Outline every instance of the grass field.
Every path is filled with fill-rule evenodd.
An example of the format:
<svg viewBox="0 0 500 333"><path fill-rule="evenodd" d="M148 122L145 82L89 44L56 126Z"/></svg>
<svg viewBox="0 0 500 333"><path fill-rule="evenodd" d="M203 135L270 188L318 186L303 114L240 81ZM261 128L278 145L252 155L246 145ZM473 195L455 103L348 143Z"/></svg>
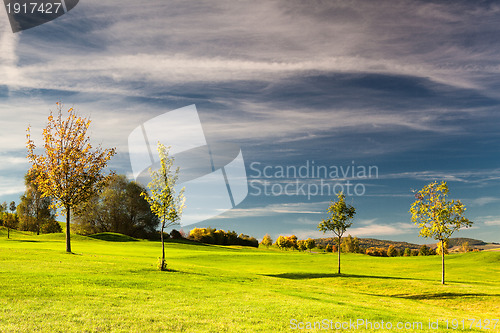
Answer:
<svg viewBox="0 0 500 333"><path fill-rule="evenodd" d="M260 249L200 245L183 242L167 242L166 253L170 272L156 271L156 262L161 250L160 242L134 241L119 242L120 237L100 238L74 236L72 246L76 254L65 254L64 234L34 236L28 233L11 232L12 239L6 239L6 230L0 229L0 332L38 331L43 332L175 332L281 332L294 331L295 324L327 320L333 323L363 320L354 332L452 332L461 331L500 332L500 323L493 329L484 329L485 319L500 318L500 251L450 255L446 257L447 285L440 285L440 260L439 256L381 258L355 254L342 255L343 275L336 275L336 254L316 254ZM469 329L469 319L481 320L481 325ZM397 330L398 323L414 324L413 328ZM428 329L429 320L439 323L439 330ZM383 321L385 326L392 324L392 329L375 329ZM451 329L453 320L459 321L458 329ZM446 329L446 319L451 328ZM466 329L461 329L463 319Z"/></svg>

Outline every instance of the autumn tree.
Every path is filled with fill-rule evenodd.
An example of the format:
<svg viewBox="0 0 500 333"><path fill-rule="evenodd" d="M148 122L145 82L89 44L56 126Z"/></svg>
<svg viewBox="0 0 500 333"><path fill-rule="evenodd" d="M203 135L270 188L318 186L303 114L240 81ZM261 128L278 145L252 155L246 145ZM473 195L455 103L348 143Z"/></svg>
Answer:
<svg viewBox="0 0 500 333"><path fill-rule="evenodd" d="M16 214L15 213L17 209L15 201L12 201L9 206L9 208L12 214Z"/></svg>
<svg viewBox="0 0 500 333"><path fill-rule="evenodd" d="M268 234L266 234L263 238L261 244L267 247L268 248L272 245L273 241L270 235Z"/></svg>
<svg viewBox="0 0 500 333"><path fill-rule="evenodd" d="M359 251L359 239L356 237L353 238L349 233L348 237L344 238L343 242L342 243L342 250L347 253L358 253Z"/></svg>
<svg viewBox="0 0 500 333"><path fill-rule="evenodd" d="M397 256L397 250L393 245L389 245L389 246L387 250L387 256L389 257L393 257Z"/></svg>
<svg viewBox="0 0 500 333"><path fill-rule="evenodd" d="M449 243L448 239L443 243L444 242L439 242L437 243L436 252L438 255L442 255L443 251L445 253L443 254L448 254L448 247ZM443 249L444 247L444 251Z"/></svg>
<svg viewBox="0 0 500 333"><path fill-rule="evenodd" d="M345 200L345 196L342 192L337 195L338 200L335 202L332 201L330 206L327 212L331 215L329 219L323 220L319 223L318 228L321 232L322 230L325 234L328 231L332 231L337 238L338 260L338 274L341 274L340 267L341 240L344 233L352 224L351 220L354 218L355 212L355 208L350 205L346 204Z"/></svg>
<svg viewBox="0 0 500 333"><path fill-rule="evenodd" d="M160 271L166 270L164 239L164 229L174 225L180 224L180 220L185 201L183 188L177 193L175 187L179 173L179 167L174 169L174 158L168 155L170 147L166 147L159 142L157 148L160 159L160 169L155 171L150 168L149 172L152 179L148 186L150 193L142 192L141 195L146 199L150 206L153 213L157 215L161 222L162 257L159 264Z"/></svg>
<svg viewBox="0 0 500 333"><path fill-rule="evenodd" d="M8 238L10 238L10 230L12 229L16 229L17 225L17 217L15 214L7 212L7 205L5 202L2 208L3 212L4 210L2 221L3 219L3 225L7 228L8 234L7 232Z"/></svg>
<svg viewBox="0 0 500 333"><path fill-rule="evenodd" d="M314 239L309 238L304 242L306 242L306 246L309 251L311 252L312 249L316 246L315 241Z"/></svg>
<svg viewBox="0 0 500 333"><path fill-rule="evenodd" d="M289 242L288 244L291 249L292 247L292 250L298 249L297 241L298 241L297 237L294 235L292 235L288 237Z"/></svg>
<svg viewBox="0 0 500 333"><path fill-rule="evenodd" d="M297 246L299 250L299 251L303 251L307 250L306 241L304 240L298 240L297 242Z"/></svg>
<svg viewBox="0 0 500 333"><path fill-rule="evenodd" d="M454 232L463 227L468 228L474 223L463 216L466 209L464 205L458 200L446 200L449 190L446 182L439 183L435 181L427 185L415 194L416 201L411 205L410 212L412 216L412 221L421 228L419 235L425 237L431 237L440 242L444 249L444 244ZM442 260L442 276L441 283L445 284L445 273L444 250L441 254Z"/></svg>
<svg viewBox="0 0 500 333"><path fill-rule="evenodd" d="M61 103L57 103L57 113L54 117L51 111L47 125L43 131L44 147L45 152L41 155L35 154L36 146L31 137L31 126L27 131L27 139L28 159L32 165L29 172L35 176L33 181L41 192L43 197L50 197L55 200L55 206L65 209L66 217L66 251L71 253L70 229L71 213L75 206L87 200L95 193L101 189L110 176L103 175L102 171L106 166L111 157L116 153L115 148L107 149L102 149L100 145L95 148L91 146L90 138L87 134L91 121L87 118L79 117L72 107L67 112L67 118L63 117L63 107Z"/></svg>
<svg viewBox="0 0 500 333"><path fill-rule="evenodd" d="M461 244L460 252L464 252L464 253L472 251L471 247L469 246L469 242L465 242Z"/></svg>
<svg viewBox="0 0 500 333"><path fill-rule="evenodd" d="M42 194L38 187L33 181L36 177L28 172L25 176L25 184L26 188L25 193L21 196L17 211L19 219L19 230L36 232L38 236L43 225L44 230L53 230L56 232L61 232L60 225L55 220L55 211L52 207L52 201L50 197L42 197Z"/></svg>
<svg viewBox="0 0 500 333"><path fill-rule="evenodd" d="M289 246L289 239L287 237L280 235L277 239L275 243L276 246L282 250L288 248Z"/></svg>

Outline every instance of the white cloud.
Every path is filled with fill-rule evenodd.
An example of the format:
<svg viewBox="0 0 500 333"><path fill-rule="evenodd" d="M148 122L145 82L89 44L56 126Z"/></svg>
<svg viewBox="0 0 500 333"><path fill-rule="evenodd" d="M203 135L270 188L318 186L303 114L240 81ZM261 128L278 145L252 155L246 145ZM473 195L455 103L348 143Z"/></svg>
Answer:
<svg viewBox="0 0 500 333"><path fill-rule="evenodd" d="M92 22L94 30L82 33L82 37L98 46L94 48L79 48L79 52L74 52L70 46L48 38L33 41L33 45L21 45L21 54L37 54L37 62L32 64L16 64L15 48L17 35L12 34L5 20L2 41L2 52L9 71L15 71L16 75L0 77L0 83L15 86L78 91L135 94L134 88L125 86L127 82L136 81L168 85L175 83L250 80L254 79L271 81L291 75L307 75L312 72L382 73L423 77L454 86L477 87L485 84L480 75L500 72L495 52L472 52L462 45L442 42L456 36L453 20L474 19L482 16L492 17L496 11L477 11L469 18L445 6L428 6L412 3L399 7L381 5L374 8L366 3L306 5L292 2L270 1L248 4L239 1L201 2L195 5L180 1L171 3L153 2L147 6L138 6L131 2L115 1L106 2L90 1L71 13L77 25ZM344 18L325 20L324 13L337 15L344 12L350 14ZM448 19L430 21L431 13ZM70 23L62 17L58 24ZM103 21L103 13L108 13L108 19ZM400 17L397 22L387 17Z"/></svg>
<svg viewBox="0 0 500 333"><path fill-rule="evenodd" d="M8 177L0 176L0 197L7 195L18 194L19 194L23 193L25 189L23 180L16 177Z"/></svg>
<svg viewBox="0 0 500 333"><path fill-rule="evenodd" d="M487 169L483 170L471 170L463 171L451 170L447 172L441 171L433 171L429 170L425 171L405 172L389 174L383 174L378 177L381 179L415 179L429 181L437 180L470 183L474 183L497 180L500 180L500 169ZM482 201L487 200L483 198Z"/></svg>
<svg viewBox="0 0 500 333"><path fill-rule="evenodd" d="M478 198L471 200L471 204L477 206L482 206L487 205L491 203L495 203L500 201L500 198L492 197L482 197Z"/></svg>
<svg viewBox="0 0 500 333"><path fill-rule="evenodd" d="M361 237L384 236L407 234L410 232L415 231L415 226L411 224L407 223L383 224L378 224L374 223L366 226L360 227L355 227L347 230L351 235Z"/></svg>
<svg viewBox="0 0 500 333"><path fill-rule="evenodd" d="M411 233L415 231L415 225L408 223L404 223L384 224L376 223L376 219L356 221L356 225L360 224L363 226L357 227L353 226L347 230L344 236L351 235L354 237L363 237L367 238L381 236L389 236L407 234ZM324 233L319 231L308 229L293 229L290 234L295 234L299 239L310 238L318 238L333 237L334 233Z"/></svg>
<svg viewBox="0 0 500 333"><path fill-rule="evenodd" d="M248 217L271 216L281 214L320 214L324 213L324 209L328 202L321 202L309 203L305 202L303 203L294 203L272 204L260 207L248 208L236 208L231 210L222 215L218 218L227 218ZM304 222L308 222L305 220L298 220Z"/></svg>
<svg viewBox="0 0 500 333"><path fill-rule="evenodd" d="M476 221L485 225L490 226L500 226L500 216L488 215L490 216L480 216L475 218L474 221Z"/></svg>

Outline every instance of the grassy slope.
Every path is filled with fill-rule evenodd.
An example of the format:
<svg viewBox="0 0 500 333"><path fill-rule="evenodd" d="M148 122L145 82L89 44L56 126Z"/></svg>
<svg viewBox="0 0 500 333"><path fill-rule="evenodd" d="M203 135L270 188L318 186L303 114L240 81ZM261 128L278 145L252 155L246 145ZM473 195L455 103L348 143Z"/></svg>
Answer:
<svg viewBox="0 0 500 333"><path fill-rule="evenodd" d="M155 271L156 259L160 252L160 243L143 241L114 242L75 236L73 243L74 255L64 253L64 234L35 236L14 231L10 241L0 229L0 331L127 331L241 332L245 331L274 332L289 331L291 318L303 321L366 319L371 321L410 322L419 321L427 325L428 319L437 319L498 318L500 314L500 252L458 254L446 257L448 285L440 286L440 257L381 258L352 254L342 255L343 276L336 276L336 255L302 253L232 247L209 246L171 242L166 245L167 260L173 272Z"/></svg>

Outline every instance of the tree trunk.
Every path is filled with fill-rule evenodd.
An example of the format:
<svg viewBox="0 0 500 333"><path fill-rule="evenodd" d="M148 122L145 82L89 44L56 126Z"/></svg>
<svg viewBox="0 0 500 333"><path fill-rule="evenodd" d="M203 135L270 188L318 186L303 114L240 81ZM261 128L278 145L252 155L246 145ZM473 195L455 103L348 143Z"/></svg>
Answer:
<svg viewBox="0 0 500 333"><path fill-rule="evenodd" d="M441 245L442 267L442 279L441 281L444 286L445 283L445 272L444 255L444 250L445 252L444 245L444 240L441 240Z"/></svg>
<svg viewBox="0 0 500 333"><path fill-rule="evenodd" d="M73 251L71 251L70 232L70 207L66 207L66 213L67 211L66 218L66 251L67 253L71 253Z"/></svg>
<svg viewBox="0 0 500 333"><path fill-rule="evenodd" d="M341 238L339 235L338 245L338 249L337 247L338 253L338 272L339 276L341 274L340 265L340 259L341 245L340 247L341 242Z"/></svg>
<svg viewBox="0 0 500 333"><path fill-rule="evenodd" d="M161 235L162 249L162 253L161 266L160 270L163 271L165 270L165 256L164 239L164 228L165 222L163 221L161 229Z"/></svg>
<svg viewBox="0 0 500 333"><path fill-rule="evenodd" d="M7 227L8 231L8 240L10 237L10 229L11 228Z"/></svg>
<svg viewBox="0 0 500 333"><path fill-rule="evenodd" d="M39 215L38 208L36 208L36 219L37 233L37 237L40 233L40 226Z"/></svg>

